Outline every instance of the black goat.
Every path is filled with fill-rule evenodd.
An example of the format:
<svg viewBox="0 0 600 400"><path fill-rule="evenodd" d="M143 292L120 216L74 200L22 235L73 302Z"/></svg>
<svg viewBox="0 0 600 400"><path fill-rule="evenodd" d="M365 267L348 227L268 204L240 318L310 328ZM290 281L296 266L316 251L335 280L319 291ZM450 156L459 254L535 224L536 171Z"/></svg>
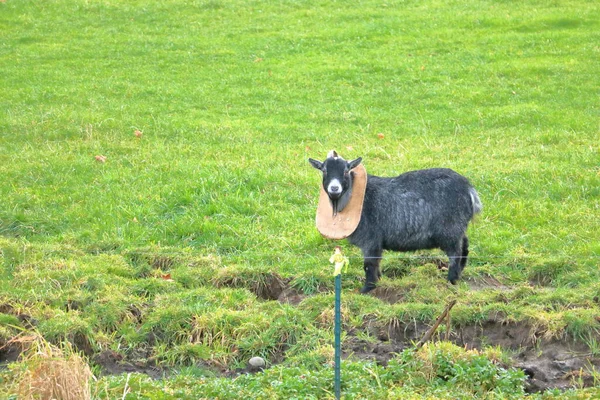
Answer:
<svg viewBox="0 0 600 400"><path fill-rule="evenodd" d="M368 175L361 217L357 228L348 238L350 243L359 247L363 253L366 282L360 292L365 293L375 288L376 283L381 275L379 266L383 250L404 251L439 248L445 252L449 258L448 281L455 284L466 264L469 244L466 234L467 227L474 215L482 211L482 204L476 191L466 178L450 169L436 168L407 172L395 177L387 178ZM310 164L323 173L323 186L330 199L334 212L342 211L352 193L353 169L361 163L362 157L348 162L332 151L324 162L309 159Z"/></svg>

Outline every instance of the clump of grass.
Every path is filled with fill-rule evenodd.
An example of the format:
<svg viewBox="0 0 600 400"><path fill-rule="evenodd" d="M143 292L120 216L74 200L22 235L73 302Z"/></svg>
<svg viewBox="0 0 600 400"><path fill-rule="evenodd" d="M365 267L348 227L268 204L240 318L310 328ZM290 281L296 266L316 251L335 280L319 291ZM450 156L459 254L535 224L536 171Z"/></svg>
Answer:
<svg viewBox="0 0 600 400"><path fill-rule="evenodd" d="M358 295L351 293L344 293L341 304L342 314L342 324L347 327L360 327L368 316L376 314L378 309L382 306L381 300L368 296ZM334 317L334 294L328 293L322 293L306 298L300 303L299 308L310 316L320 327L333 329Z"/></svg>
<svg viewBox="0 0 600 400"><path fill-rule="evenodd" d="M25 349L18 364L11 367L17 372L14 391L18 398L26 400L43 399L70 400L82 400L91 399L90 382L92 376L90 368L84 359L74 351L71 345L67 341L60 347L50 344L40 335L27 335L16 339Z"/></svg>
<svg viewBox="0 0 600 400"><path fill-rule="evenodd" d="M176 266L170 270L170 274L173 280L186 289L191 289L209 285L214 277L217 267L217 265L191 262L185 265Z"/></svg>
<svg viewBox="0 0 600 400"><path fill-rule="evenodd" d="M436 316L440 314L443 309L443 304L437 305L433 304L413 303L398 303L381 309L376 315L379 323L392 329L398 328L403 325L417 321L421 322L425 321L429 322L433 320Z"/></svg>
<svg viewBox="0 0 600 400"><path fill-rule="evenodd" d="M194 316L212 312L220 307L236 310L243 309L253 304L257 299L248 291L241 289L221 289L217 290L205 288L200 288L181 292L170 292L157 295L154 301L154 306L148 312L140 330L153 337L159 342L170 345L187 341L191 330Z"/></svg>
<svg viewBox="0 0 600 400"><path fill-rule="evenodd" d="M16 316L4 313L0 313L0 349L2 345L11 339L22 329L21 322Z"/></svg>
<svg viewBox="0 0 600 400"><path fill-rule="evenodd" d="M124 256L131 265L136 266L147 264L154 269L158 269L167 270L175 266L179 265L214 266L220 264L219 258L213 255L201 257L192 255L187 248L173 247L166 247L152 246L150 247L140 247L124 252Z"/></svg>
<svg viewBox="0 0 600 400"><path fill-rule="evenodd" d="M274 358L280 357L283 350L296 342L305 333L312 330L311 325L303 313L291 306L272 304L259 305L255 308L241 311L218 309L213 312L198 315L193 318L189 339L193 343L200 343L215 351L212 354L222 354L224 358L220 361L224 363L241 363L253 356L261 356L271 363Z"/></svg>
<svg viewBox="0 0 600 400"><path fill-rule="evenodd" d="M156 347L155 352L156 356L156 360L170 366L179 365L197 365L205 361L209 360L221 367L225 367L226 358L227 354L225 350L218 352L201 343L180 343L171 345L167 345L159 343Z"/></svg>
<svg viewBox="0 0 600 400"><path fill-rule="evenodd" d="M472 398L482 396L490 392L504 393L519 396L524 394L524 386L525 376L522 370L508 369L500 367L494 359L489 359L485 352L481 353L477 350L467 350L448 342L437 342L435 343L427 343L416 351L409 349L404 351L396 358L390 361L383 379L401 382L413 386L427 386L432 387L450 385Z"/></svg>
<svg viewBox="0 0 600 400"><path fill-rule="evenodd" d="M286 359L285 364L289 366L302 367L310 369L314 369L321 368L325 365L332 365L334 356L333 337L333 329L309 329L308 333L299 337L295 343L291 344L286 352Z"/></svg>
<svg viewBox="0 0 600 400"><path fill-rule="evenodd" d="M152 309L148 311L141 330L154 338L157 344L154 349L154 357L160 362L170 365L183 365L194 359L202 359L219 366L243 362L253 356L258 355L270 360L274 357L279 357L284 348L294 343L312 325L305 313L294 307L273 302L262 302L246 289L219 288L202 288L180 293L171 293L158 296Z"/></svg>
<svg viewBox="0 0 600 400"><path fill-rule="evenodd" d="M177 291L180 289L177 281L170 279L166 279L160 276L155 277L151 277L134 280L130 285L130 289L131 293L144 299L151 300L159 295Z"/></svg>
<svg viewBox="0 0 600 400"><path fill-rule="evenodd" d="M220 287L246 288L253 292L258 297L262 299L268 299L273 300L277 299L286 286L280 275L265 267L239 266L230 266L218 270L212 281L215 286Z"/></svg>
<svg viewBox="0 0 600 400"><path fill-rule="evenodd" d="M312 271L306 272L302 271L294 276L294 277L290 282L290 286L302 293L307 295L311 295L320 292L333 290L334 281L331 275L324 272L316 272Z"/></svg>
<svg viewBox="0 0 600 400"><path fill-rule="evenodd" d="M118 329L121 325L131 323L138 323L143 320L145 311L147 306L143 298L125 293L124 289L111 286L106 292L102 293L92 302L84 307L83 311L95 332L97 330L109 334Z"/></svg>
<svg viewBox="0 0 600 400"><path fill-rule="evenodd" d="M554 259L539 259L535 260L532 260L528 263L529 277L530 282L537 285L544 286L549 286L554 284L562 276L574 271L575 265L572 260Z"/></svg>
<svg viewBox="0 0 600 400"><path fill-rule="evenodd" d="M409 258L400 258L394 261L386 262L382 263L381 267L383 275L389 278L401 278L410 273L415 263Z"/></svg>
<svg viewBox="0 0 600 400"><path fill-rule="evenodd" d="M566 332L572 337L578 340L581 340L585 343L594 344L594 342L589 340L592 338L597 338L600 333L599 318L598 320L599 313L599 309L581 308L576 308L564 311L563 316ZM589 346L592 348L596 346Z"/></svg>
<svg viewBox="0 0 600 400"><path fill-rule="evenodd" d="M2 274L12 278L15 269L22 263L24 259L24 255L22 249L18 247L17 243L12 243L5 240L1 240L0 243L0 257L3 261L2 265Z"/></svg>

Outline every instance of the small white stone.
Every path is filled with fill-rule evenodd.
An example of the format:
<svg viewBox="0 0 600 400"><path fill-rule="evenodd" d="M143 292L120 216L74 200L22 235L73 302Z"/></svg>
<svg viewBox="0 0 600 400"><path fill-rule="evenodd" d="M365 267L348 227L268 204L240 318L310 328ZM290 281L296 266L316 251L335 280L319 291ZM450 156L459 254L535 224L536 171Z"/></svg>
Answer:
<svg viewBox="0 0 600 400"><path fill-rule="evenodd" d="M249 365L253 368L257 369L262 368L264 368L266 364L265 360L263 358L256 356L257 357L252 357L249 361Z"/></svg>

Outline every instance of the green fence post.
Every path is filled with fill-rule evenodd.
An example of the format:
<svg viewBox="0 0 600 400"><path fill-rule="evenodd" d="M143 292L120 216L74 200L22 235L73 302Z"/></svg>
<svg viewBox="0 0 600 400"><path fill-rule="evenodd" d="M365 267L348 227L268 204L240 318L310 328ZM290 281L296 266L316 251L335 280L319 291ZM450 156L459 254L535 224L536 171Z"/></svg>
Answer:
<svg viewBox="0 0 600 400"><path fill-rule="evenodd" d="M335 281L335 300L334 313L335 317L334 326L334 382L335 398L339 400L341 395L341 277L342 269L348 270L347 269L349 262L347 258L342 255L340 246L336 246L335 251L329 261L335 265L334 273Z"/></svg>
<svg viewBox="0 0 600 400"><path fill-rule="evenodd" d="M334 329L335 345L335 351L334 355L335 361L335 374L334 378L335 394L336 399L340 400L341 392L341 274L335 275L335 325Z"/></svg>

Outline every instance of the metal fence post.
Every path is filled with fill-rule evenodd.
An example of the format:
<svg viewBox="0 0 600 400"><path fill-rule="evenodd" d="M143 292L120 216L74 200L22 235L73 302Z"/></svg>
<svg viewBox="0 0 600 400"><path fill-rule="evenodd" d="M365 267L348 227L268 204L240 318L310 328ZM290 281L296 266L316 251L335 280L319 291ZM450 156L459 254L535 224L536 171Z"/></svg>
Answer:
<svg viewBox="0 0 600 400"><path fill-rule="evenodd" d="M335 372L334 380L335 392L335 397L339 400L341 395L341 274L335 275L335 321L334 332L335 342L334 346Z"/></svg>

